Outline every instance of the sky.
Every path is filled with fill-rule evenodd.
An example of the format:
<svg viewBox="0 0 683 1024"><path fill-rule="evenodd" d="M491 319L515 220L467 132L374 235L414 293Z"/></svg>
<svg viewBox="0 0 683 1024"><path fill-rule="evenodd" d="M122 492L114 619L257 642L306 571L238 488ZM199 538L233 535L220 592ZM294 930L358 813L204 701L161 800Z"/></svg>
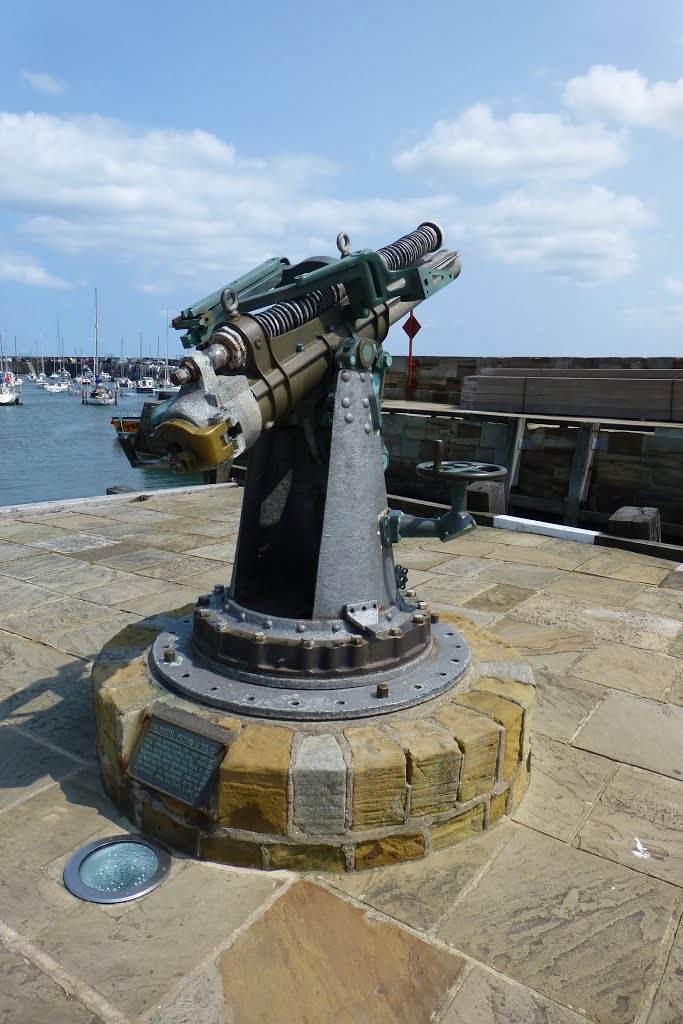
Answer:
<svg viewBox="0 0 683 1024"><path fill-rule="evenodd" d="M415 341L415 354L464 355L678 356L683 326L683 6L679 0L594 0L463 3L459 0L346 0L341 4L263 0L256 6L207 0L103 4L33 0L4 10L0 68L0 329L6 351L56 352L58 324L66 353L93 353L95 287L99 296L100 352L131 355L165 353L168 318L267 258L336 255L336 235L346 230L353 250L379 247L429 219L442 224L447 245L462 254L461 277L416 311L423 328ZM406 352L407 337L395 326L385 346L394 353ZM179 335L170 330L170 355L181 352Z"/></svg>

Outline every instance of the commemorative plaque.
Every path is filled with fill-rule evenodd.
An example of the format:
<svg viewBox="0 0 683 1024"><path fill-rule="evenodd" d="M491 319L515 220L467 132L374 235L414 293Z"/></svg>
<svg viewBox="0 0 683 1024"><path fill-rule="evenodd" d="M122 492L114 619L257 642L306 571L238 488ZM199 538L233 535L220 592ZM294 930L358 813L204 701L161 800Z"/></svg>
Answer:
<svg viewBox="0 0 683 1024"><path fill-rule="evenodd" d="M185 803L198 808L206 808L213 778L225 751L225 745L219 741L196 733L172 722L153 717L138 742L129 766L129 775L134 779L166 795L174 797Z"/></svg>

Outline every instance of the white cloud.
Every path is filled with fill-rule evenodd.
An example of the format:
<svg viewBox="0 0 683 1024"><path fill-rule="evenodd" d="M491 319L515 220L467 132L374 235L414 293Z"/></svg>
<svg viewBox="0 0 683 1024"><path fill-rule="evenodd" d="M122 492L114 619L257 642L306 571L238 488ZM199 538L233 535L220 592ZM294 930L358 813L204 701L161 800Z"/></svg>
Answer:
<svg viewBox="0 0 683 1024"><path fill-rule="evenodd" d="M71 287L68 281L52 274L29 257L15 254L0 252L0 279L14 282L19 284L47 288L65 289Z"/></svg>
<svg viewBox="0 0 683 1024"><path fill-rule="evenodd" d="M594 116L628 125L652 126L677 134L683 132L683 77L675 81L663 81L651 82L637 70L621 70L611 65L594 65L585 75L576 77L566 83L563 95L564 103L582 115Z"/></svg>
<svg viewBox="0 0 683 1024"><path fill-rule="evenodd" d="M504 119L495 118L489 106L479 104L469 108L453 121L437 121L425 138L395 158L396 167L432 184L455 186L462 177L486 183L524 179L586 179L597 173L623 164L627 157L625 138L596 123L575 124L556 114L515 113Z"/></svg>
<svg viewBox="0 0 683 1024"><path fill-rule="evenodd" d="M206 280L213 275L217 287L226 277L283 251L293 259L318 251L334 255L336 234L343 229L351 234L353 247L381 244L414 227L422 219L444 217L453 207L447 198L329 200L334 168L318 156L281 155L266 160L243 156L234 146L205 131L153 131L136 135L125 125L96 116L68 119L39 114L0 113L0 151L12 153L12 161L0 161L0 205L19 218L19 231L33 241L68 254L102 250L128 264L142 287L169 279Z"/></svg>
<svg viewBox="0 0 683 1024"><path fill-rule="evenodd" d="M38 72L22 71L22 77L32 88L41 93L52 95L61 95L65 90L65 84L57 78L45 72Z"/></svg>
<svg viewBox="0 0 683 1024"><path fill-rule="evenodd" d="M591 285L617 279L631 273L638 263L634 232L651 222L651 216L642 202L634 196L620 196L597 185L581 185L554 191L527 188L502 195L497 201L474 212L471 218L471 232L501 261L558 277L583 285Z"/></svg>
<svg viewBox="0 0 683 1024"><path fill-rule="evenodd" d="M665 277L662 283L664 290L669 294L677 296L683 296L683 277L676 278L674 277Z"/></svg>

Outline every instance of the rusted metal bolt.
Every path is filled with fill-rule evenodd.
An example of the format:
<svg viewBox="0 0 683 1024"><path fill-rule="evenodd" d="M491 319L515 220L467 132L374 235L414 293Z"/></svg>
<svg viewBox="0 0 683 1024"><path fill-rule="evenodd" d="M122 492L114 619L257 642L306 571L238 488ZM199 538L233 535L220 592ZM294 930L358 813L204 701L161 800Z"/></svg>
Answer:
<svg viewBox="0 0 683 1024"><path fill-rule="evenodd" d="M355 634L351 636L350 641L352 645L359 646L363 644L363 638L360 636Z"/></svg>
<svg viewBox="0 0 683 1024"><path fill-rule="evenodd" d="M314 645L314 640L310 638L302 638L300 642L301 646L308 648L312 648Z"/></svg>
<svg viewBox="0 0 683 1024"><path fill-rule="evenodd" d="M405 596L408 598L413 598L417 595L416 594L415 590L411 589L407 590L405 590Z"/></svg>
<svg viewBox="0 0 683 1024"><path fill-rule="evenodd" d="M217 631L223 633L230 632L231 628L229 623L222 622L217 625Z"/></svg>
<svg viewBox="0 0 683 1024"><path fill-rule="evenodd" d="M376 697L381 698L389 698L389 684L386 682L381 682L377 684L376 691Z"/></svg>
<svg viewBox="0 0 683 1024"><path fill-rule="evenodd" d="M188 368L184 367L180 367L173 371L170 376L172 383L177 386L181 386L192 379L192 375Z"/></svg>
<svg viewBox="0 0 683 1024"><path fill-rule="evenodd" d="M417 605L418 609L424 610L428 609L429 605L428 601L422 600L418 600Z"/></svg>
<svg viewBox="0 0 683 1024"><path fill-rule="evenodd" d="M208 608L197 608L195 611L196 618L203 619L208 619L211 613Z"/></svg>
<svg viewBox="0 0 683 1024"><path fill-rule="evenodd" d="M177 657L177 653L175 648L171 647L167 647L164 651L163 657L165 662L172 663L176 661Z"/></svg>
<svg viewBox="0 0 683 1024"><path fill-rule="evenodd" d="M391 627L389 630L389 635L393 637L398 637L402 636L402 631L400 627Z"/></svg>
<svg viewBox="0 0 683 1024"><path fill-rule="evenodd" d="M414 624L420 625L425 623L425 616L422 612L417 612L412 616L412 620Z"/></svg>
<svg viewBox="0 0 683 1024"><path fill-rule="evenodd" d="M197 599L197 606L203 606L208 605L210 599L210 595L206 594L204 595L200 595Z"/></svg>
<svg viewBox="0 0 683 1024"><path fill-rule="evenodd" d="M439 622L440 618L439 613L433 612L431 612L430 616L430 620L432 624L435 624Z"/></svg>
<svg viewBox="0 0 683 1024"><path fill-rule="evenodd" d="M265 633L260 631L254 634L254 641L258 643L264 643L266 639Z"/></svg>

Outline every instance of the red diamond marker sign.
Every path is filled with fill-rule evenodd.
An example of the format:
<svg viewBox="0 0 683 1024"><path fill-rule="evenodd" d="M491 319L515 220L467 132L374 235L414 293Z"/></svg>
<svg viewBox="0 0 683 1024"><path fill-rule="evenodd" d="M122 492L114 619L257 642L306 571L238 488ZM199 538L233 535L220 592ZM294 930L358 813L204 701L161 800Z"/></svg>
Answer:
<svg viewBox="0 0 683 1024"><path fill-rule="evenodd" d="M412 311L411 312L406 322L401 326L411 340L414 338L421 328L421 324L416 319Z"/></svg>

